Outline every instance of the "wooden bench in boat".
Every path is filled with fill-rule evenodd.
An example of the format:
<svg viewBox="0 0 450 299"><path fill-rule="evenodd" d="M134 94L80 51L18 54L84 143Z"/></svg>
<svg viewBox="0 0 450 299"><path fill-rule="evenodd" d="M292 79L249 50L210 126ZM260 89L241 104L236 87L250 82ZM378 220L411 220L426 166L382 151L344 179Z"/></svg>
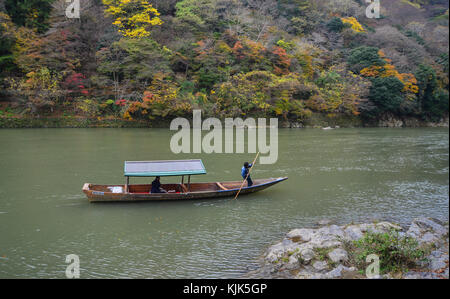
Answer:
<svg viewBox="0 0 450 299"><path fill-rule="evenodd" d="M223 186L220 182L216 182L217 185L223 190L229 190Z"/></svg>

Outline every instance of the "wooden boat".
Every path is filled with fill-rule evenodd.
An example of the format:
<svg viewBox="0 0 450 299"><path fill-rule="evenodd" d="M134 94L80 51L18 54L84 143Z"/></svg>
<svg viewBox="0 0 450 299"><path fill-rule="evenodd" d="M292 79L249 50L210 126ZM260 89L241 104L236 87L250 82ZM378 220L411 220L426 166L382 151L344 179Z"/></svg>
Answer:
<svg viewBox="0 0 450 299"><path fill-rule="evenodd" d="M90 202L109 202L116 201L121 202L140 201L181 200L186 200L210 198L229 197L235 196L242 184L242 181L217 182L203 183L190 183L190 175L205 174L206 172L201 160L173 160L171 161L125 161L125 175L128 181L123 185L100 185L85 183L82 190L86 195ZM177 184L163 184L160 186L168 192L166 193L150 193L151 189L151 184L129 184L129 177L174 176L182 176L181 183ZM287 179L287 177L279 177L281 178L259 179L253 179L254 184L250 187L245 183L239 194L242 195L253 193L267 188ZM184 175L188 176L188 181L186 185L184 179Z"/></svg>

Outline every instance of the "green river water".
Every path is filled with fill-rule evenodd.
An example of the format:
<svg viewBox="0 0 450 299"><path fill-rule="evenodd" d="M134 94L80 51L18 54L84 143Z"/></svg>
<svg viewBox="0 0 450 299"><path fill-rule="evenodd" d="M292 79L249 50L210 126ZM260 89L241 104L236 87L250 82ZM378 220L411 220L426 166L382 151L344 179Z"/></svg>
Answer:
<svg viewBox="0 0 450 299"><path fill-rule="evenodd" d="M213 181L240 180L240 168L244 161L253 159L254 154L173 154L168 147L173 131L164 129L0 129L0 278L65 278L66 255L76 254L80 257L81 278L234 278L241 277L258 266L258 258L268 246L277 242L290 229L309 226L324 218L331 219L338 223L359 222L375 219L388 220L406 224L416 217L425 216L448 221L449 205L449 129L408 129L359 128L330 130L310 129L279 129L279 159L274 165L256 165L252 173L253 178L288 176L288 180L258 193L236 199L219 199L178 202L161 202L94 204L88 202L81 190L83 183L114 184L124 183L123 160L146 160L202 158L208 172L206 176L195 176L192 181ZM132 178L132 182L144 182L149 180ZM163 178L163 183L174 180Z"/></svg>

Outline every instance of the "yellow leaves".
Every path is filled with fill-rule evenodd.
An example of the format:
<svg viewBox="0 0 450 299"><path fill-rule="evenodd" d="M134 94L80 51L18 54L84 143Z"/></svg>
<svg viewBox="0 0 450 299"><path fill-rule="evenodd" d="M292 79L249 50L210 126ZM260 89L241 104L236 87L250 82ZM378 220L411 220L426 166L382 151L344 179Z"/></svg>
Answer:
<svg viewBox="0 0 450 299"><path fill-rule="evenodd" d="M389 64L385 64L383 67L384 71L380 74L380 77L398 77L399 75L399 74L394 65Z"/></svg>
<svg viewBox="0 0 450 299"><path fill-rule="evenodd" d="M112 24L117 26L121 26L122 24L122 22L121 17L118 17Z"/></svg>
<svg viewBox="0 0 450 299"><path fill-rule="evenodd" d="M342 22L345 23L350 24L353 31L360 33L366 32L365 31L365 30L362 26L357 20L356 18L352 17L344 17L346 18L341 18Z"/></svg>
<svg viewBox="0 0 450 299"><path fill-rule="evenodd" d="M228 54L232 53L232 49L228 46L228 44L223 41L219 41L218 44L218 50L221 52Z"/></svg>
<svg viewBox="0 0 450 299"><path fill-rule="evenodd" d="M107 7L105 12L117 18L112 24L118 27L120 33L127 37L134 38L140 38L149 36L150 32L146 29L150 26L160 25L164 22L158 17L160 14L148 1L140 0L102 0Z"/></svg>
<svg viewBox="0 0 450 299"><path fill-rule="evenodd" d="M26 77L31 78L36 74L34 73L36 72L32 71L28 73L27 72Z"/></svg>
<svg viewBox="0 0 450 299"><path fill-rule="evenodd" d="M283 113L283 109L279 107L275 107L274 110L274 111L276 114L277 115L282 115Z"/></svg>
<svg viewBox="0 0 450 299"><path fill-rule="evenodd" d="M402 0L400 1L406 4L410 5L418 9L421 9L421 5L418 3L414 3L410 1L406 0Z"/></svg>
<svg viewBox="0 0 450 299"><path fill-rule="evenodd" d="M129 120L133 120L133 119L130 114L129 111L127 111L123 114L123 118Z"/></svg>
<svg viewBox="0 0 450 299"><path fill-rule="evenodd" d="M404 92L408 92L416 94L419 92L419 88L417 84L418 82L414 75L410 73L402 73L404 74L399 74L399 80L403 82L404 86L403 90Z"/></svg>
<svg viewBox="0 0 450 299"><path fill-rule="evenodd" d="M383 67L379 66L371 66L366 68L365 68L360 71L360 74L367 77L377 77L379 76L381 71L383 71Z"/></svg>
<svg viewBox="0 0 450 299"><path fill-rule="evenodd" d="M9 16L9 15L6 14L0 11L0 26L2 27L4 31L8 31L8 29L12 27L12 22Z"/></svg>
<svg viewBox="0 0 450 299"><path fill-rule="evenodd" d="M129 29L119 30L124 36L132 38L140 38L150 36L150 32L146 31L145 28L139 28L135 29Z"/></svg>
<svg viewBox="0 0 450 299"><path fill-rule="evenodd" d="M313 78L314 73L313 58L309 53L301 52L296 55L296 57L302 67L303 72L303 76L305 79L309 79Z"/></svg>
<svg viewBox="0 0 450 299"><path fill-rule="evenodd" d="M267 103L262 101L258 101L257 104L259 108L264 110L270 108L270 104Z"/></svg>
<svg viewBox="0 0 450 299"><path fill-rule="evenodd" d="M168 55L172 55L173 53L173 51L165 46L163 46L162 49L163 52Z"/></svg>
<svg viewBox="0 0 450 299"><path fill-rule="evenodd" d="M322 55L323 51L315 46L308 44L303 44L296 49L294 56L302 68L302 78L309 80L313 79L315 72L323 69L320 63L320 56Z"/></svg>

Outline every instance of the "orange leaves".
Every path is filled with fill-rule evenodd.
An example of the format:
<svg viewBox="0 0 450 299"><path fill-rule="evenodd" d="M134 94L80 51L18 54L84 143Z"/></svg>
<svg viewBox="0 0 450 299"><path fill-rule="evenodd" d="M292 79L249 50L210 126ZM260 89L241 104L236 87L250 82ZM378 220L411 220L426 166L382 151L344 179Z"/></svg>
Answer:
<svg viewBox="0 0 450 299"><path fill-rule="evenodd" d="M417 85L417 80L413 74L409 73L399 73L395 66L392 64L390 59L386 58L385 54L382 50L378 50L378 55L387 63L382 66L375 66L375 65L365 68L360 71L360 74L365 77L370 77L374 78L379 77L395 77L401 81L404 85L403 92L408 93L412 93L416 94L419 92L419 88Z"/></svg>
<svg viewBox="0 0 450 299"><path fill-rule="evenodd" d="M211 42L207 40L201 40L196 43L198 46L198 47L194 49L199 56L202 56L208 54L209 51L211 46Z"/></svg>
<svg viewBox="0 0 450 299"><path fill-rule="evenodd" d="M164 102L163 98L157 95L150 91L144 91L142 100L141 107L146 109L150 109L153 104L158 103L162 103Z"/></svg>
<svg viewBox="0 0 450 299"><path fill-rule="evenodd" d="M154 96L154 94L148 91L144 91L143 96L143 102L151 102L153 100Z"/></svg>
<svg viewBox="0 0 450 299"><path fill-rule="evenodd" d="M390 64L387 64L383 66L384 70L385 71L381 73L381 77L396 77L398 78L400 74L399 73L396 69L394 65Z"/></svg>
<svg viewBox="0 0 450 299"><path fill-rule="evenodd" d="M257 61L260 61L262 58L263 60L264 53L267 49L259 42L257 42L250 40L246 40L245 42L249 50L249 53L251 57Z"/></svg>
<svg viewBox="0 0 450 299"><path fill-rule="evenodd" d="M242 52L243 52L243 47L241 42L239 41L237 41L232 49L232 50L234 54L237 58L242 59L244 56Z"/></svg>
<svg viewBox="0 0 450 299"><path fill-rule="evenodd" d="M248 39L244 39L241 41L237 41L233 47L232 50L233 54L239 59L247 59L254 62L259 62L263 60L267 49L261 44L262 43L252 41Z"/></svg>
<svg viewBox="0 0 450 299"><path fill-rule="evenodd" d="M274 73L278 75L287 74L289 73L289 68L291 63L291 59L287 53L286 50L280 47L276 46L272 52L274 54L278 57L278 61L275 62L274 71Z"/></svg>
<svg viewBox="0 0 450 299"><path fill-rule="evenodd" d="M376 77L380 76L380 74L383 69L383 67L379 66L371 66L366 68L365 68L360 71L360 74L366 77Z"/></svg>
<svg viewBox="0 0 450 299"><path fill-rule="evenodd" d="M278 46L275 46L273 51L271 52L274 54L279 56L279 57L287 60L290 61L290 59L287 55L286 50Z"/></svg>
<svg viewBox="0 0 450 299"><path fill-rule="evenodd" d="M124 114L124 118L148 118L152 119L155 117L165 117L169 115L178 115L186 113L192 109L189 99L179 97L179 92L180 88L177 83L172 81L166 73L158 72L153 77L152 82L143 93L142 101L138 101L130 102Z"/></svg>

